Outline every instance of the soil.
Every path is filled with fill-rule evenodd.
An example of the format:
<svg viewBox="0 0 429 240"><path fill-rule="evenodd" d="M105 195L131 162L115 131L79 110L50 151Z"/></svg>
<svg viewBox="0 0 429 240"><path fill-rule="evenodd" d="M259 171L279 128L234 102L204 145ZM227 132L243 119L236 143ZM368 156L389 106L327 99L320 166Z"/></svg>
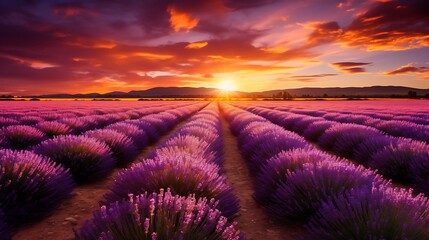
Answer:
<svg viewBox="0 0 429 240"><path fill-rule="evenodd" d="M234 220L238 222L238 229L245 233L246 239L254 240L265 239L275 240L280 239L288 240L298 238L297 236L302 235L303 231L302 227L291 225L279 225L270 220L263 208L258 205L252 197L253 189L253 180L244 160L240 154L235 136L230 132L228 123L222 117L224 143L225 169L228 182L235 189L235 194L239 197L241 208L237 218ZM13 240L67 240L74 239L73 229L79 229L87 219L92 218L92 212L99 208L99 202L112 184L116 175L122 170L117 168L112 175L100 181L77 186L72 193L71 197L63 202L59 208L54 211L51 215L42 219L37 222L21 227L14 235ZM155 147L158 143L154 143L142 151L138 158L143 158L149 154ZM184 121L168 134L162 137L158 142L165 140L172 133L184 123Z"/></svg>

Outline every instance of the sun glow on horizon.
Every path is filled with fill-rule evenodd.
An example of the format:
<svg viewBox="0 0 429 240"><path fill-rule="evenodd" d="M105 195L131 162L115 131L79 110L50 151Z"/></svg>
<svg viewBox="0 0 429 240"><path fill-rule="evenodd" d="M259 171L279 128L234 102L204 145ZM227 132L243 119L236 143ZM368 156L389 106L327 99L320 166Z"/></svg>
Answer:
<svg viewBox="0 0 429 240"><path fill-rule="evenodd" d="M227 92L234 91L236 90L236 86L235 85L232 81L226 80L227 81L223 81L219 83L218 88L222 90Z"/></svg>

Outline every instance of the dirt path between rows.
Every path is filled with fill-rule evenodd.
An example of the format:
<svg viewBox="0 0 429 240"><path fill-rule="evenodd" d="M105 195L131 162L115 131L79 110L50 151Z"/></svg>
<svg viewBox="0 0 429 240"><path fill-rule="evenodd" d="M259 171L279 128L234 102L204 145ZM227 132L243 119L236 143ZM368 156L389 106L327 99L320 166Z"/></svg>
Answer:
<svg viewBox="0 0 429 240"><path fill-rule="evenodd" d="M258 205L252 197L253 189L253 179L248 169L245 161L240 154L236 138L230 131L228 122L222 117L222 122L224 146L224 152L225 162L224 166L228 182L234 189L236 194L240 200L240 204L241 208L239 212L239 216L236 220L238 223L238 228L245 233L246 239L253 240L261 240L265 239L274 240L288 240L297 239L304 231L301 226L281 225L272 222L262 207Z"/></svg>
<svg viewBox="0 0 429 240"><path fill-rule="evenodd" d="M72 197L66 200L49 216L31 224L21 227L14 236L12 240L70 240L74 238L73 228L78 229L82 226L86 219L92 218L93 211L99 208L99 202L112 184L116 175L122 170L120 169L115 169L113 173L105 179L95 182L77 186L72 193ZM146 157L160 142L165 140L180 127L188 121L186 120L177 125L176 127L167 134L163 136L156 142L143 149L137 159Z"/></svg>

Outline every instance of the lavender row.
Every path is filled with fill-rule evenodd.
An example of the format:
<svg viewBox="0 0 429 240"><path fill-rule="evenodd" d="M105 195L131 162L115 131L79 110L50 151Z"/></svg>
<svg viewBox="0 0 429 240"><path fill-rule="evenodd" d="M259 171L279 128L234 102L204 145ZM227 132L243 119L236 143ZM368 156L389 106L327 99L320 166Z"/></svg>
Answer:
<svg viewBox="0 0 429 240"><path fill-rule="evenodd" d="M221 174L222 154L222 146L221 131L218 111L215 105L211 105L195 115L184 125L164 142L159 145L149 154L148 158L119 173L109 193L105 195L105 200L101 209L95 212L92 220L84 225L76 235L77 239L150 239L155 235L155 239L237 239L241 238L239 231L235 230L235 223L231 224L227 220L232 218L238 210L238 198L232 193L232 189L226 182L226 178Z"/></svg>
<svg viewBox="0 0 429 240"><path fill-rule="evenodd" d="M0 102L0 111L1 109L0 117L8 118L13 120L20 121L27 122L26 118L30 117L29 124L33 124L31 118L46 120L57 120L61 118L71 118L92 115L103 115L121 113L131 114L132 115L138 113L148 107L160 107L172 104L171 103L159 102L112 102L113 101L105 102L92 102L89 105L88 102L68 101L42 101L40 102L11 102L5 105ZM173 104L189 104L185 102L176 103Z"/></svg>
<svg viewBox="0 0 429 240"><path fill-rule="evenodd" d="M158 140L160 136L168 132L176 125L206 105L205 102L193 105L149 115L140 119L123 121L118 129L118 124L110 125L103 129L87 131L83 135L77 136L69 135L56 137L53 139L45 141L34 147L34 152L50 158L51 160L68 168L74 179L78 183L91 181L103 178L111 173L115 166L121 167L125 166L135 159L140 151L150 143Z"/></svg>
<svg viewBox="0 0 429 240"><path fill-rule="evenodd" d="M137 119L149 114L158 113L172 108L169 106L162 107L155 107L140 111L138 115L131 116L124 113L112 114L103 116L97 115L73 118L68 118L57 121L43 121L34 126L18 125L12 125L0 129L0 148L9 148L23 150L35 145L47 139L61 135L76 134L81 134L86 131L102 128L106 126L117 122L121 122L126 120Z"/></svg>
<svg viewBox="0 0 429 240"><path fill-rule="evenodd" d="M3 127L13 125L23 125L34 126L41 122L48 121L62 121L65 119L81 118L82 121L86 120L91 122L92 118L102 121L105 118L120 116L123 118L137 118L153 112L147 112L147 108L164 108L169 106L166 104L157 104L145 106L133 107L135 108L125 107L115 108L106 104L97 107L95 109L93 105L90 109L81 110L75 109L65 110L63 106L64 102L59 102L55 105L51 106L49 110L37 110L38 105L34 104L28 107L33 110L27 110L22 109L16 112L9 109L3 111L0 115L0 128ZM186 103L180 103L177 105L186 105ZM61 106L61 110L57 109Z"/></svg>
<svg viewBox="0 0 429 240"><path fill-rule="evenodd" d="M322 120L317 118L294 114L290 114L285 112L256 107L242 107L265 118L278 125L302 135L308 140L316 142L320 147L326 150L331 151L340 156L351 159L360 164L375 169L386 178L394 180L401 183L410 184L417 190L429 195L429 181L427 177L429 173L429 147L426 143L403 138L397 138L385 135L380 131L373 128L355 124L344 124L332 121Z"/></svg>
<svg viewBox="0 0 429 240"><path fill-rule="evenodd" d="M111 125L112 129L122 129L128 126L130 131L124 134L111 130L96 130L100 132L88 132L94 137L67 135L48 140L34 147L34 153L29 151L0 150L0 211L2 215L0 222L7 224L8 228L18 226L22 223L44 216L56 208L63 199L68 198L75 184L98 179L104 177L112 172L116 161L114 152L119 150L123 153L128 154L127 150L135 144L125 134L131 137L147 133L153 133L150 140L154 141L183 120L206 105L202 103L167 111L162 113L147 116L139 120L129 120L118 128L118 124ZM109 146L105 143L119 135L119 140L127 139L127 141L110 141ZM147 143L147 138L142 139Z"/></svg>
<svg viewBox="0 0 429 240"><path fill-rule="evenodd" d="M377 129L392 136L408 138L429 143L429 125L429 120L408 116L395 116L390 119L385 117L380 118L368 116L358 112L352 113L354 114L349 113L329 112L321 115L319 110L317 114L311 111L296 110L287 108L279 108L281 107L273 109L277 110L286 111L292 114L301 114L314 116L314 115L318 115L318 117L328 120L343 123L352 123L372 127ZM376 113L372 114L372 116L383 116Z"/></svg>
<svg viewBox="0 0 429 240"><path fill-rule="evenodd" d="M395 101L379 101L328 101L324 102L320 101L305 101L305 107L301 106L303 102L271 102L268 104L252 103L253 106L258 105L265 106L273 109L314 116L321 116L327 114L334 113L349 114L367 116L377 119L386 120L395 120L411 122L418 124L429 125L429 109L427 101L415 101L411 100ZM390 107L395 105L395 108Z"/></svg>
<svg viewBox="0 0 429 240"><path fill-rule="evenodd" d="M337 158L315 149L301 137L294 133L285 130L261 117L226 104L221 104L224 114L229 122L232 132L237 135L241 152L247 161L255 177L255 199L266 208L270 216L281 222L299 222L305 225L308 232L304 239L353 239L357 236L361 239L425 239L429 237L428 199L421 195L414 197L411 192L403 189L394 188L380 176L373 171L352 164L346 160Z"/></svg>

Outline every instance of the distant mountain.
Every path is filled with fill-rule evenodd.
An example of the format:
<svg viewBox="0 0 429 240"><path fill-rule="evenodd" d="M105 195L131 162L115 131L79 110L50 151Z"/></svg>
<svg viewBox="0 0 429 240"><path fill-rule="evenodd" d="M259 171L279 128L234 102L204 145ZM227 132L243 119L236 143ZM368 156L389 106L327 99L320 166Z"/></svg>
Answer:
<svg viewBox="0 0 429 240"><path fill-rule="evenodd" d="M373 86L371 87L348 87L342 88L338 87L334 88L301 88L293 89L275 90L262 92L263 95L268 96L273 96L271 95L284 91L290 92L289 93L294 96L302 96L304 95L316 97L320 96L321 97L325 95L333 97L348 96L352 97L355 96L362 96L385 97L395 95L403 96L408 95L409 91L416 92L417 95L422 96L429 93L429 89L421 89L413 88L398 86Z"/></svg>
<svg viewBox="0 0 429 240"><path fill-rule="evenodd" d="M147 90L133 91L128 92L129 95L139 97L158 97L179 96L215 96L219 94L221 90L220 90L216 88L206 88L202 87L198 88L186 87L155 87L157 88L152 88Z"/></svg>
<svg viewBox="0 0 429 240"><path fill-rule="evenodd" d="M417 96L424 96L429 93L429 89L421 89L398 86L373 86L371 87L348 87L342 88L338 87L334 88L306 88L284 89L256 92L242 92L238 91L232 92L229 94L234 97L270 97L274 95L285 91L296 97L300 97L304 96L309 97L379 97L406 96L411 92L415 92ZM128 97L132 98L161 97L214 97L219 95L222 91L222 90L215 88L207 88L203 87L199 88L185 87L157 87L145 90L135 90L128 92L122 92L118 91L102 94L98 93L78 94L52 94L39 96L37 97L50 98L124 98Z"/></svg>

